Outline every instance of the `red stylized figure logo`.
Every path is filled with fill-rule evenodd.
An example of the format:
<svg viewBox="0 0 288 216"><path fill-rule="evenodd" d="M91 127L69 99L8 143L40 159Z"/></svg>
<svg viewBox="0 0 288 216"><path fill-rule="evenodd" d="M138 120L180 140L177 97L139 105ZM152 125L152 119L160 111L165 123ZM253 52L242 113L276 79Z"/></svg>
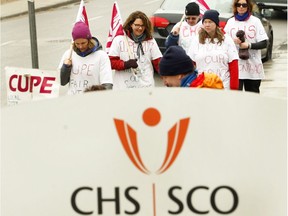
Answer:
<svg viewBox="0 0 288 216"><path fill-rule="evenodd" d="M137 133L129 124L122 120L114 118L114 122L117 130L118 135L125 151L131 161L137 169L146 174L149 174L150 172L145 166L141 158L138 146L137 137ZM174 162L178 155L180 151L184 141L188 127L190 118L184 118L186 119L181 119L176 123L172 127L168 132L168 139L166 153L164 160L161 166L156 173L161 174L168 170ZM147 108L143 113L143 120L146 125L151 127L156 126L160 122L161 118L160 112L154 108Z"/></svg>

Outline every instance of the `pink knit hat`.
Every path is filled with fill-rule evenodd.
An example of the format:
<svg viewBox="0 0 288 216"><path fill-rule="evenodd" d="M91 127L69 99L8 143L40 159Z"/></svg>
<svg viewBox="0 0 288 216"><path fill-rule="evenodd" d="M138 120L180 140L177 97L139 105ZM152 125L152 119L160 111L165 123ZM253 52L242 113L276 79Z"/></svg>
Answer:
<svg viewBox="0 0 288 216"><path fill-rule="evenodd" d="M91 33L88 26L84 23L84 22L80 21L76 23L75 24L72 31L72 35L74 42L77 39L81 39L79 38L86 39L90 39L92 38Z"/></svg>

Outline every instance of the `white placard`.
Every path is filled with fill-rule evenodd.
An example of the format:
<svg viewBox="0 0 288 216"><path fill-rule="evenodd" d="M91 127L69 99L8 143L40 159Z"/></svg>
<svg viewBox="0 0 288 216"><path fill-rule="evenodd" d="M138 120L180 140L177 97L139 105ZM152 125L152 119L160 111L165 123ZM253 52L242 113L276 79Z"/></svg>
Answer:
<svg viewBox="0 0 288 216"><path fill-rule="evenodd" d="M59 90L60 86L59 79L59 74L57 74L57 71L53 71L37 69L20 68L12 67L6 67L5 70L6 80L7 102L7 106L19 104L25 102L46 99L54 98L59 96Z"/></svg>
<svg viewBox="0 0 288 216"><path fill-rule="evenodd" d="M93 215L129 215L144 216L195 215L264 216L286 216L286 182L287 166L286 162L287 124L286 101L262 97L258 94L202 89L159 88L151 90L144 89L124 91L99 91L79 95L29 103L2 109L2 214L9 216Z"/></svg>

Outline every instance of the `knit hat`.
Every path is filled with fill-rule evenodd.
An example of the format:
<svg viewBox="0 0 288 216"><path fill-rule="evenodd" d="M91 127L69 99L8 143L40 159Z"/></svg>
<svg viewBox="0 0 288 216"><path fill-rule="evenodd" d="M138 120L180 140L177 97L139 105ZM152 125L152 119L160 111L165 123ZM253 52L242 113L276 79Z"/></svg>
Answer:
<svg viewBox="0 0 288 216"><path fill-rule="evenodd" d="M83 38L84 39L90 39L92 38L89 28L86 24L87 23L85 23L81 21L80 21L76 23L75 24L72 31L72 35L74 42L77 39Z"/></svg>
<svg viewBox="0 0 288 216"><path fill-rule="evenodd" d="M193 16L198 16L200 15L200 11L199 6L198 4L194 2L191 2L187 4L185 10L185 15L190 16L188 15L192 16L195 15Z"/></svg>
<svg viewBox="0 0 288 216"><path fill-rule="evenodd" d="M200 11L199 6L198 4L194 2L191 2L187 4L185 10L185 15L188 16L198 16L200 15Z"/></svg>
<svg viewBox="0 0 288 216"><path fill-rule="evenodd" d="M183 48L179 46L170 46L165 52L162 57L159 64L159 72L161 76L172 76L180 74L187 74L194 71L194 67L191 58L188 56Z"/></svg>
<svg viewBox="0 0 288 216"><path fill-rule="evenodd" d="M218 11L214 10L209 10L205 11L205 12L202 18L202 23L203 23L205 19L209 19L216 23L217 26L219 26L219 15Z"/></svg>

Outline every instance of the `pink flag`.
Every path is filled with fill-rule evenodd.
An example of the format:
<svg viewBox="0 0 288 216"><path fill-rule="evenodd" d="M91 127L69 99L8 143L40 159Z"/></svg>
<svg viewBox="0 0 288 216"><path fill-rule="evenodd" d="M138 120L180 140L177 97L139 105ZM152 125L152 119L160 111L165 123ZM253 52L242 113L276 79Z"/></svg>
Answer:
<svg viewBox="0 0 288 216"><path fill-rule="evenodd" d="M195 2L199 5L200 9L200 13L203 17L203 13L204 14L206 10L210 10L210 8L205 1L206 0L196 0Z"/></svg>
<svg viewBox="0 0 288 216"><path fill-rule="evenodd" d="M123 24L121 16L119 12L117 2L114 2L112 12L111 24L110 25L108 37L106 45L106 52L108 53L111 46L113 40L116 36L121 35L125 35L123 28Z"/></svg>
<svg viewBox="0 0 288 216"><path fill-rule="evenodd" d="M79 21L85 22L89 27L88 19L86 11L84 4L84 0L81 0L81 1L78 11L75 23Z"/></svg>

